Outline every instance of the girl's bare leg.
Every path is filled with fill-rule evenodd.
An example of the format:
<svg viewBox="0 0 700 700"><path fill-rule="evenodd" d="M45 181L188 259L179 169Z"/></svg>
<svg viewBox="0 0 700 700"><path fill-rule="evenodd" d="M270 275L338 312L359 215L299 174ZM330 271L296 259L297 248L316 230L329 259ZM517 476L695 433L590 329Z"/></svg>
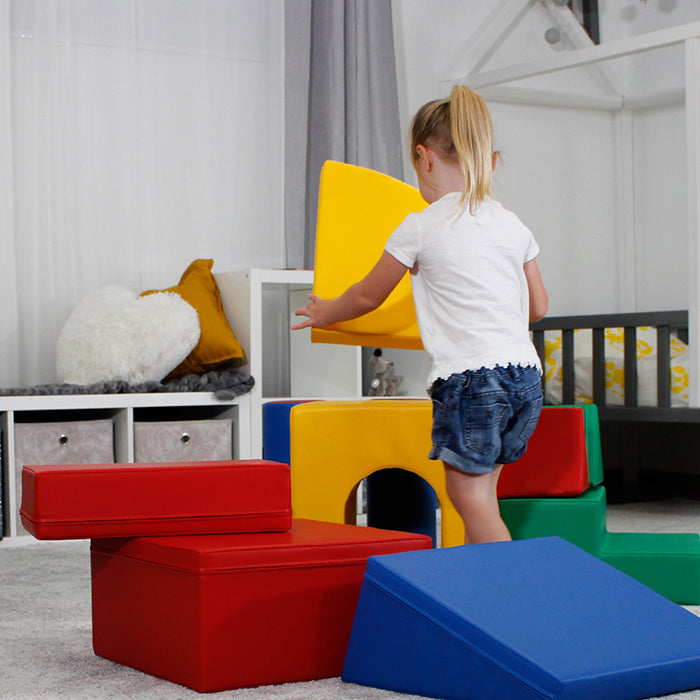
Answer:
<svg viewBox="0 0 700 700"><path fill-rule="evenodd" d="M465 529L465 544L470 544L511 540L510 533L500 515L496 491L499 476L503 465L497 465L493 472L481 475L473 475L462 472L445 463L447 493L452 503L464 521Z"/></svg>

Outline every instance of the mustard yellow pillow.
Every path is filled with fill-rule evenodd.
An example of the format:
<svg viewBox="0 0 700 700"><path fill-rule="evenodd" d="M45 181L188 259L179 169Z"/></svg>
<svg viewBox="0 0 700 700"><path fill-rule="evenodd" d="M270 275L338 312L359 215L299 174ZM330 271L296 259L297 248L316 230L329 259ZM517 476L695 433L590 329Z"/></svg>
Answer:
<svg viewBox="0 0 700 700"><path fill-rule="evenodd" d="M244 358L244 352L230 327L224 312L217 284L212 273L213 259L199 259L192 262L183 274L178 285L162 290L148 290L144 295L159 291L176 292L197 311L201 330L199 342L186 359L167 376L169 380L189 374L202 374L234 359Z"/></svg>

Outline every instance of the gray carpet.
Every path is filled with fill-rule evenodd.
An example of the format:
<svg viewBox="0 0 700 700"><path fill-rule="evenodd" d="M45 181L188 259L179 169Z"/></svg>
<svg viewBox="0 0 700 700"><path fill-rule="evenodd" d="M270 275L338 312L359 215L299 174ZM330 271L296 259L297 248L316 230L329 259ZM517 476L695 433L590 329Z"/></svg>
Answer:
<svg viewBox="0 0 700 700"><path fill-rule="evenodd" d="M81 698L142 698L150 700L166 700L208 697L213 699L254 700L273 698L280 700L394 700L417 697L344 683L338 678L204 695L96 657L91 648L89 542L62 542L40 543L28 539L25 545L0 541L0 698L24 699ZM657 532L700 532L700 502L674 500L642 505L610 506L608 518L609 530ZM666 696L667 700L700 700L700 690ZM692 607L692 612L700 615L700 607Z"/></svg>

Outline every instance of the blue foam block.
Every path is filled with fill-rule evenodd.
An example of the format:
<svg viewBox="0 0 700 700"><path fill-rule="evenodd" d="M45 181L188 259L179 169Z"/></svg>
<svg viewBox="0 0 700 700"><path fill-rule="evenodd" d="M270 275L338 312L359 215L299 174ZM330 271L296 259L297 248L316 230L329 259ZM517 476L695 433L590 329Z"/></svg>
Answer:
<svg viewBox="0 0 700 700"><path fill-rule="evenodd" d="M632 700L700 687L700 619L640 583L562 539L551 537L518 541L441 549L369 558L342 676L346 681L413 694L463 700L507 699L512 700Z"/></svg>
<svg viewBox="0 0 700 700"><path fill-rule="evenodd" d="M268 402L263 405L263 457L267 460L280 462L284 464L290 465L290 411L295 406L307 401L280 401L278 402Z"/></svg>

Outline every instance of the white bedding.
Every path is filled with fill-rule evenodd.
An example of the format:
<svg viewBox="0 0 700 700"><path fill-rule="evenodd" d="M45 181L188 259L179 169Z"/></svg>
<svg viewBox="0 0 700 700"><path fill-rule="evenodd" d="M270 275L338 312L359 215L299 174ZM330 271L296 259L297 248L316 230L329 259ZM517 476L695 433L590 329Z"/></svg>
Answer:
<svg viewBox="0 0 700 700"><path fill-rule="evenodd" d="M656 348L657 342L656 329L651 327L638 327L637 333L638 406L657 406L657 361ZM612 406L624 405L624 330L620 328L611 328L605 330L606 404ZM574 330L575 402L580 404L593 402L592 359L592 331L588 329ZM545 360L543 368L545 375L545 403L562 404L562 331L545 331ZM671 339L671 406L688 406L688 347L673 333Z"/></svg>

